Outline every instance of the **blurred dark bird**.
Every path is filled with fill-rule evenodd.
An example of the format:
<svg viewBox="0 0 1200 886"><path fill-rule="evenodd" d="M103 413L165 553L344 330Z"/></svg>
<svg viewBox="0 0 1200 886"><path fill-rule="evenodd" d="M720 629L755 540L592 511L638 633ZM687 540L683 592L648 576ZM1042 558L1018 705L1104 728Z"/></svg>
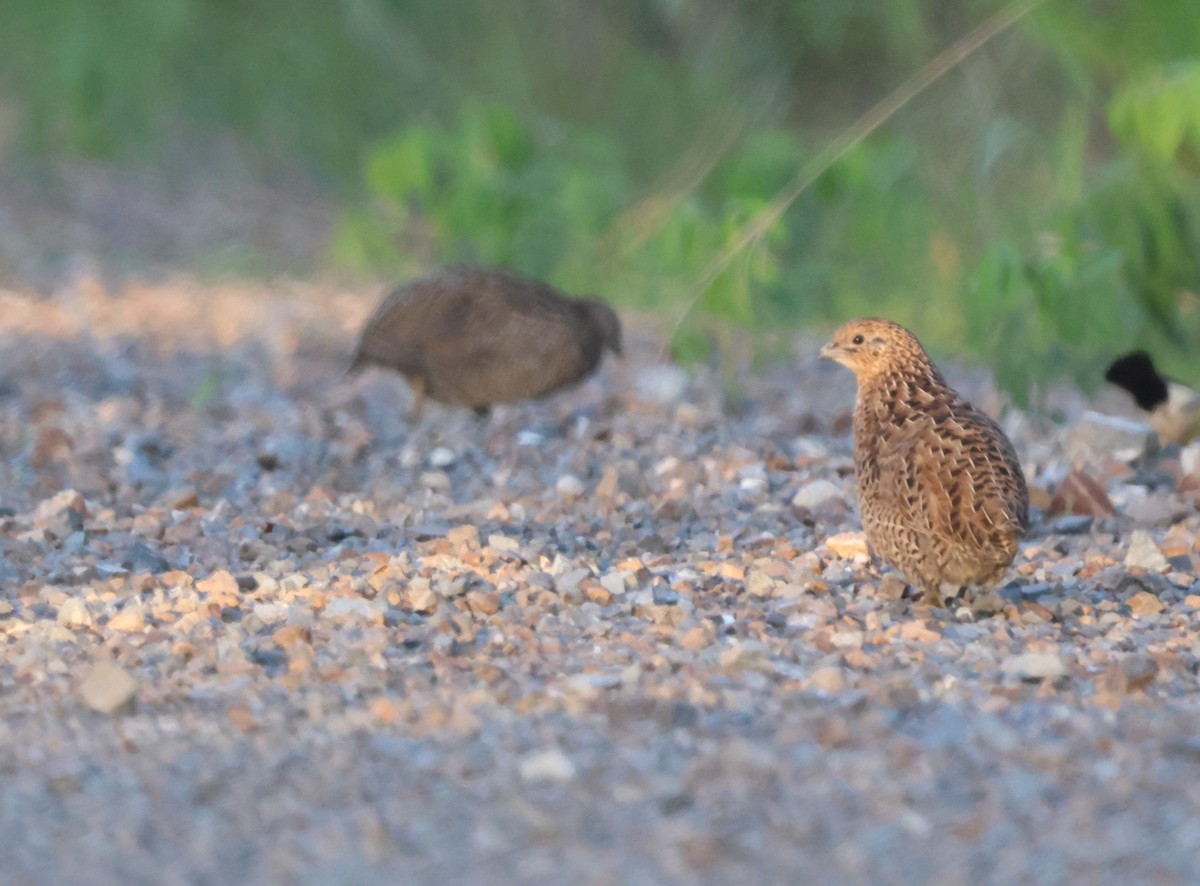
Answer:
<svg viewBox="0 0 1200 886"><path fill-rule="evenodd" d="M1144 351L1136 351L1117 358L1107 369L1105 378L1130 393L1144 414L1145 420L1154 430L1163 444L1175 443L1186 444L1200 433L1200 393L1184 384L1161 375L1157 370L1149 354Z"/></svg>
<svg viewBox="0 0 1200 886"><path fill-rule="evenodd" d="M620 321L611 307L596 299L568 297L547 284L500 269L454 266L402 285L389 294L364 326L351 370L374 364L403 373L416 395L411 418L419 420L425 396L447 403L469 407L484 416L493 404L541 397L577 383L596 369L606 349L620 355L622 346Z"/></svg>
<svg viewBox="0 0 1200 886"><path fill-rule="evenodd" d="M890 321L869 318L852 321L841 327L819 353L853 370L858 386L853 422L858 506L869 546L886 562L900 571L933 605L940 605L943 594L955 597L963 588L998 584L1018 551L1019 541L1028 529L1028 494L1025 479L1012 445L995 421L963 400L946 382L912 332Z"/></svg>

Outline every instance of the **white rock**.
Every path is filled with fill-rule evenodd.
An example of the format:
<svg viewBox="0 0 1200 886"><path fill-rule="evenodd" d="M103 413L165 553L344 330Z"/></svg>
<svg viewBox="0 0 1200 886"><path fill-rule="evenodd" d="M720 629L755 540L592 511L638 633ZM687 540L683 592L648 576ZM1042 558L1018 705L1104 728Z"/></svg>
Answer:
<svg viewBox="0 0 1200 886"><path fill-rule="evenodd" d="M793 456L799 458L825 459L829 454L828 447L823 443L810 436L796 438L793 442L791 448Z"/></svg>
<svg viewBox="0 0 1200 886"><path fill-rule="evenodd" d="M457 457L454 451L445 447L436 447L430 451L427 457L427 461L430 466L437 469L446 467L454 463Z"/></svg>
<svg viewBox="0 0 1200 886"><path fill-rule="evenodd" d="M285 603L273 602L260 602L255 604L252 609L253 615L265 623L269 623L281 620L285 617L288 608Z"/></svg>
<svg viewBox="0 0 1200 886"><path fill-rule="evenodd" d="M1004 673L1022 680L1036 681L1057 679L1067 674L1066 664L1060 656L1054 653L1038 652L1026 652L1007 659L1002 666Z"/></svg>
<svg viewBox="0 0 1200 886"><path fill-rule="evenodd" d="M518 769L521 779L528 782L547 781L561 782L569 780L575 776L575 767L571 760L559 749L553 748L529 753L518 763Z"/></svg>
<svg viewBox="0 0 1200 886"><path fill-rule="evenodd" d="M330 618L357 617L368 619L378 616L383 615L386 610L386 601L380 598L369 600L364 598L348 597L336 597L329 600L324 609L324 614Z"/></svg>
<svg viewBox="0 0 1200 886"><path fill-rule="evenodd" d="M640 398L663 405L675 403L683 397L688 383L688 374L683 368L670 364L658 364L640 367L633 378L633 389Z"/></svg>
<svg viewBox="0 0 1200 886"><path fill-rule="evenodd" d="M808 483L798 490L791 503L793 507L802 508L812 510L829 500L840 499L844 496L841 488L831 481L824 479L818 479Z"/></svg>
<svg viewBox="0 0 1200 886"><path fill-rule="evenodd" d="M78 598L68 598L59 606L56 619L59 625L69 628L81 628L91 626L93 622L92 616L85 602Z"/></svg>
<svg viewBox="0 0 1200 886"><path fill-rule="evenodd" d="M1139 568L1153 572L1166 572L1171 568L1168 560L1149 534L1142 530L1136 530L1131 533L1129 547L1123 564L1128 568Z"/></svg>
<svg viewBox="0 0 1200 886"><path fill-rule="evenodd" d="M600 583L607 591L615 596L619 596L625 594L627 589L624 573L614 571L606 573L600 580Z"/></svg>
<svg viewBox="0 0 1200 886"><path fill-rule="evenodd" d="M556 491L565 498L570 499L576 499L582 497L585 490L585 486L582 480L575 476L570 474L565 474L556 481Z"/></svg>

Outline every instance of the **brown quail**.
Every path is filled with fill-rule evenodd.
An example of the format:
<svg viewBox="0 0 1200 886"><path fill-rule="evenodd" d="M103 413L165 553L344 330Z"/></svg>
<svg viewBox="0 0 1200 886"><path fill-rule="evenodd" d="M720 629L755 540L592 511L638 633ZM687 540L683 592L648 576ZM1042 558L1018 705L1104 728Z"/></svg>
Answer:
<svg viewBox="0 0 1200 886"><path fill-rule="evenodd" d="M606 350L621 353L621 326L613 308L595 299L568 297L547 284L500 269L454 266L402 285L389 294L365 325L351 369L375 365L402 372L414 390L413 421L419 419L425 396L445 403L466 406L484 416L492 404L542 397L581 381L598 366Z"/></svg>
<svg viewBox="0 0 1200 886"><path fill-rule="evenodd" d="M900 571L933 605L940 605L943 593L955 596L962 588L998 584L1017 553L1019 541L1028 529L1028 490L1013 446L995 422L951 390L913 333L893 322L871 318L852 321L841 327L821 350L821 356L837 361L855 372L858 388L853 421L858 505L868 544L879 557Z"/></svg>

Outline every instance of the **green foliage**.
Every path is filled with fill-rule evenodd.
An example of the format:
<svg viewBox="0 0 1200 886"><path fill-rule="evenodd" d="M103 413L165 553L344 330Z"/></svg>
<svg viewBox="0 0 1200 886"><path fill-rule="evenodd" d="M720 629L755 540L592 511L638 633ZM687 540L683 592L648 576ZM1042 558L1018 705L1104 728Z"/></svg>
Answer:
<svg viewBox="0 0 1200 886"><path fill-rule="evenodd" d="M639 202L620 145L602 133L563 126L534 130L504 108L469 104L452 130L435 125L412 126L378 148L366 163L365 182L373 207L344 215L334 245L334 260L349 267L401 270L411 258L413 243L428 243L426 262L474 261L511 267L576 290L596 288L598 268L605 271L605 295L621 304L651 309L689 298L684 286L712 258L735 244L742 228L786 177L796 145L781 133L764 133L712 176L724 185L672 199L653 198ZM765 312L759 302L780 279L781 261L773 247L749 251L700 291L700 320L716 318L753 329ZM782 225L772 232L768 246L779 246L787 237Z"/></svg>
<svg viewBox="0 0 1200 886"><path fill-rule="evenodd" d="M1118 91L1110 105L1109 120L1115 134L1135 151L1145 156L1152 162L1168 168L1177 163L1192 174L1200 173L1200 59L1189 59L1161 68L1156 68L1130 82Z"/></svg>

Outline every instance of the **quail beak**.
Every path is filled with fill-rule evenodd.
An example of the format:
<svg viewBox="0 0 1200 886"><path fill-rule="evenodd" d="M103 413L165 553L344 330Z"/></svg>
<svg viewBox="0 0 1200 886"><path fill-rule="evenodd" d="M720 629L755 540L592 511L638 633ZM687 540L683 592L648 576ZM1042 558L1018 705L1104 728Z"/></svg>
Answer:
<svg viewBox="0 0 1200 886"><path fill-rule="evenodd" d="M842 350L831 340L821 347L819 354L819 358L837 360Z"/></svg>

